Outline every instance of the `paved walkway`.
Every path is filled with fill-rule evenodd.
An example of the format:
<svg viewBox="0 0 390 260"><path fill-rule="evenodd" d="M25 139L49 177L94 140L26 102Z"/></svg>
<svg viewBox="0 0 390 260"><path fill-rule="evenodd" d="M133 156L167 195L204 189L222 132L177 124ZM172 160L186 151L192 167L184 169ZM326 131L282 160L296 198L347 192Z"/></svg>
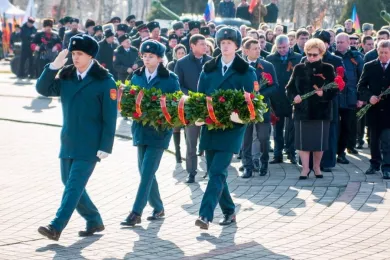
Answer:
<svg viewBox="0 0 390 260"><path fill-rule="evenodd" d="M12 122L8 120L43 123L53 125L61 125L60 104L58 100L37 98L33 85L14 85L15 79L0 74L0 197L0 259L310 259L390 259L390 182L383 181L380 175L366 176L364 172L368 166L368 149L358 156L348 156L352 164L345 166L337 166L333 173L325 173L325 179L298 180L299 168L287 163L270 166L270 173L264 177L257 176L248 180L240 179L238 169L241 163L234 159L230 168L228 181L237 209L238 225L222 228L216 224L222 216L218 207L215 222L206 233L193 226L207 182L199 177L205 172L205 158L201 158L196 184L188 185L184 183L186 175L182 165L176 165L173 154L165 153L157 176L167 216L164 221L150 223L144 218L141 226L133 228L121 228L118 223L126 217L134 200L139 181L136 163L136 150L129 139L118 137L115 141L114 152L110 157L99 164L87 187L89 193L101 212L107 229L100 235L88 238L77 238L77 231L84 228L84 222L76 212L58 242L49 241L41 237L36 230L39 225L46 225L52 219L59 204L63 187L60 179L58 154L60 127ZM119 121L117 134L129 134L127 121ZM144 217L152 210L147 206Z"/></svg>

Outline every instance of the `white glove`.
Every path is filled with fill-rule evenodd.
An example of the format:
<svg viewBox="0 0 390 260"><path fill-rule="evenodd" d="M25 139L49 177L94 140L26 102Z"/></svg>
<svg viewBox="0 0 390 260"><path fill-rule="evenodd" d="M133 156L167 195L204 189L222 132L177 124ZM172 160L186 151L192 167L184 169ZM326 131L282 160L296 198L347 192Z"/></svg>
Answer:
<svg viewBox="0 0 390 260"><path fill-rule="evenodd" d="M66 58L68 54L68 50L67 49L63 49L57 56L56 59L52 62L50 67L57 70L63 67L67 61L69 59L67 58Z"/></svg>
<svg viewBox="0 0 390 260"><path fill-rule="evenodd" d="M241 120L236 112L232 112L230 116L230 120L233 122L241 124L244 124L242 120Z"/></svg>
<svg viewBox="0 0 390 260"><path fill-rule="evenodd" d="M197 119L199 120L195 121L195 125L198 126L202 126L206 124L204 123L206 122L202 121L202 119Z"/></svg>
<svg viewBox="0 0 390 260"><path fill-rule="evenodd" d="M103 159L107 158L109 155L110 154L99 150L97 153L97 157L102 160Z"/></svg>

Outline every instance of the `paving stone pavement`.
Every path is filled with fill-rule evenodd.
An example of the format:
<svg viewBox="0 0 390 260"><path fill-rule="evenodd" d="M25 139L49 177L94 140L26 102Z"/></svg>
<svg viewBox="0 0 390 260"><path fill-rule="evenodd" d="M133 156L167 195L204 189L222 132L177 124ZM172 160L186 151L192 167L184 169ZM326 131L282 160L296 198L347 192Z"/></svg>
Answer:
<svg viewBox="0 0 390 260"><path fill-rule="evenodd" d="M58 242L43 239L36 231L39 225L46 225L53 218L60 201L63 189L60 178L58 154L60 128L45 125L21 123L0 120L0 212L0 259L202 259L390 259L390 182L383 181L380 175L366 176L364 172L368 166L368 149L357 156L348 156L352 164L344 166L338 165L332 173L325 173L323 179L298 180L299 168L290 164L271 165L269 174L264 177L257 176L248 180L241 179L237 170L241 163L235 158L229 170L228 183L236 204L238 224L222 228L216 224L222 216L220 209L216 209L216 219L208 231L200 231L194 224L207 181L202 179L205 169L204 157L200 158L199 171L196 184L188 185L184 183L186 176L184 165L176 165L173 154L165 153L158 172L157 177L167 216L163 221L150 223L144 218L141 226L133 228L122 228L118 223L127 216L135 197L139 181L136 162L136 149L127 138L116 137L113 154L98 165L86 188L100 211L107 229L99 235L87 238L78 238L77 231L84 228L85 222L75 213ZM0 118L54 124L61 124L60 104L55 98L40 109L42 99L37 99L36 104L32 104L34 99L17 97L22 96L17 86L4 87L3 82L9 81L0 74ZM33 86L27 85L21 87L28 96L34 95ZM151 213L151 207L146 207L144 217ZM25 109L30 105L33 109Z"/></svg>

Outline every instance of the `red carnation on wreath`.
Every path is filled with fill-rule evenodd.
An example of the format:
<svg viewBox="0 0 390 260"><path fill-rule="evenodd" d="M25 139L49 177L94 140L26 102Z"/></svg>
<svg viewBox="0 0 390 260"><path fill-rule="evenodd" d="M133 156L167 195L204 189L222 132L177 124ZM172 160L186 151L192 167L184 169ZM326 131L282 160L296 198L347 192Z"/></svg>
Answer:
<svg viewBox="0 0 390 260"><path fill-rule="evenodd" d="M341 66L340 66L336 68L336 74L342 78L344 78L345 72L344 68Z"/></svg>
<svg viewBox="0 0 390 260"><path fill-rule="evenodd" d="M133 118L137 119L140 118L140 115L136 112L133 113Z"/></svg>
<svg viewBox="0 0 390 260"><path fill-rule="evenodd" d="M209 117L208 116L205 120L205 123L208 124L213 124L213 122L211 118Z"/></svg>
<svg viewBox="0 0 390 260"><path fill-rule="evenodd" d="M220 98L219 96L219 101L220 103L224 103L226 101L224 97L222 95Z"/></svg>
<svg viewBox="0 0 390 260"><path fill-rule="evenodd" d="M262 76L264 80L265 79L266 80L268 85L272 85L273 83L273 79L271 74L270 73L262 72Z"/></svg>
<svg viewBox="0 0 390 260"><path fill-rule="evenodd" d="M251 100L252 99L256 98L255 97L255 96L252 92L250 95Z"/></svg>
<svg viewBox="0 0 390 260"><path fill-rule="evenodd" d="M132 95L136 95L137 93L135 89L132 89L128 92Z"/></svg>
<svg viewBox="0 0 390 260"><path fill-rule="evenodd" d="M337 77L336 75L334 82L338 85L338 89L342 92L345 87L345 83L342 77L338 75Z"/></svg>
<svg viewBox="0 0 390 260"><path fill-rule="evenodd" d="M151 99L153 101L155 101L159 98L156 96L152 96Z"/></svg>

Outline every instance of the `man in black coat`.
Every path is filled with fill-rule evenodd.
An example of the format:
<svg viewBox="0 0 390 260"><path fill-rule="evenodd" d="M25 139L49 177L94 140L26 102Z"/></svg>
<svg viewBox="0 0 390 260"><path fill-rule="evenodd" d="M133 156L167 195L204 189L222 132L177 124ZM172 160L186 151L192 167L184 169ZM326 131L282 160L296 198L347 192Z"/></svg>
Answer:
<svg viewBox="0 0 390 260"><path fill-rule="evenodd" d="M197 86L203 65L212 58L206 55L207 46L205 37L199 34L195 34L190 39L191 52L181 59L177 61L174 71L177 76L178 76L181 90L186 94L190 91L197 92ZM186 160L186 169L188 174L187 183L191 183L195 182L195 176L197 173L197 145L200 132L200 127L194 125L185 127L187 149ZM177 133L175 138L180 138L180 133Z"/></svg>
<svg viewBox="0 0 390 260"><path fill-rule="evenodd" d="M115 37L114 34L111 29L106 29L104 33L105 38L101 41L99 43L99 51L96 57L96 60L104 67L109 70L109 72L113 75L115 80L117 79L117 74L115 70L114 69L113 63L114 51L118 48L118 44L114 42Z"/></svg>
<svg viewBox="0 0 390 260"><path fill-rule="evenodd" d="M137 48L139 51L139 49L141 45L144 41L148 40L150 35L149 30L146 24L142 24L136 27L138 31L139 37L138 37L134 39L133 37L132 43L133 47Z"/></svg>
<svg viewBox="0 0 390 260"><path fill-rule="evenodd" d="M249 3L248 5L247 0L242 0L240 4L238 6L236 12L236 18L240 18L249 21L251 21L251 14L249 12Z"/></svg>
<svg viewBox="0 0 390 260"><path fill-rule="evenodd" d="M59 33L58 31L61 41L63 41L64 40L65 32L71 29L71 24L72 18L68 16L62 19L63 23L63 26L59 29Z"/></svg>
<svg viewBox="0 0 390 260"><path fill-rule="evenodd" d="M366 172L366 174L374 174L381 169L383 174L383 179L390 179L390 122L389 118L390 110L390 97L387 95L380 97L380 94L390 87L390 39L379 42L377 49L379 55L378 59L365 64L362 75L358 83L359 99L373 105L367 112L367 123L371 130L370 133L370 150L371 154L370 167Z"/></svg>
<svg viewBox="0 0 390 260"><path fill-rule="evenodd" d="M169 48L168 43L168 39L160 35L161 28L159 23L155 21L153 21L149 23L148 22L147 26L150 32L150 39L157 41L161 43L167 47L165 48Z"/></svg>
<svg viewBox="0 0 390 260"><path fill-rule="evenodd" d="M364 59L364 63L366 63L377 59L378 57L378 53L376 48L374 48L374 49L365 54ZM386 40L390 39L390 32L386 30L379 30L377 34L377 39L376 43L378 44L381 40Z"/></svg>
<svg viewBox="0 0 390 260"><path fill-rule="evenodd" d="M297 43L294 45L293 50L295 52L302 55L303 56L305 56L304 49L305 43L309 40L310 36L310 33L305 29L302 28L298 30L296 34Z"/></svg>
<svg viewBox="0 0 390 260"><path fill-rule="evenodd" d="M179 40L180 41L184 36L184 26L183 22L179 21L177 22L172 25L172 29L173 29L175 34L178 36Z"/></svg>
<svg viewBox="0 0 390 260"><path fill-rule="evenodd" d="M94 27L94 34L93 38L97 41L99 42L104 39L103 29L101 25L98 25Z"/></svg>
<svg viewBox="0 0 390 260"><path fill-rule="evenodd" d="M124 34L117 39L121 45L114 52L114 68L118 75L118 79L124 83L126 79L130 79L130 75L137 69L138 69L138 65L136 64L138 57L138 51L135 47L131 46L131 40L129 34Z"/></svg>
<svg viewBox="0 0 390 260"><path fill-rule="evenodd" d="M279 10L276 4L277 4L277 0L272 0L272 2L264 7L267 9L267 13L264 17L264 22L269 23L275 23L277 22L278 14Z"/></svg>
<svg viewBox="0 0 390 260"><path fill-rule="evenodd" d="M127 24L128 28L127 34L128 33L131 37L131 33L136 26L136 19L135 15L129 15L126 19Z"/></svg>
<svg viewBox="0 0 390 260"><path fill-rule="evenodd" d="M34 26L34 22L35 22L34 18L30 17L29 17L26 23L22 25L21 32L21 40L22 44L21 49L21 55L19 69L18 78L23 78L27 77L25 67L26 61L28 64L28 73L30 77L34 77L33 62L33 55L32 57L33 52L30 45L32 40L37 32L37 30Z"/></svg>
<svg viewBox="0 0 390 260"><path fill-rule="evenodd" d="M67 48L69 45L70 38L76 35L81 34L84 32L80 30L79 29L79 19L76 18L72 18L70 22L71 26L71 29L68 31L66 31L64 36L63 43L64 48ZM66 65L74 64L73 63L70 51L67 58L68 58Z"/></svg>
<svg viewBox="0 0 390 260"><path fill-rule="evenodd" d="M219 4L218 11L218 15L223 18L234 18L235 16L235 6L234 1L230 0L221 0L221 2Z"/></svg>
<svg viewBox="0 0 390 260"><path fill-rule="evenodd" d="M187 51L187 53L189 53L191 49L190 48L190 40L191 36L196 35L194 34L199 34L201 26L200 22L196 21L189 21L188 23L189 29L189 33L186 37L182 38L181 42L180 43L184 45L186 47Z"/></svg>

